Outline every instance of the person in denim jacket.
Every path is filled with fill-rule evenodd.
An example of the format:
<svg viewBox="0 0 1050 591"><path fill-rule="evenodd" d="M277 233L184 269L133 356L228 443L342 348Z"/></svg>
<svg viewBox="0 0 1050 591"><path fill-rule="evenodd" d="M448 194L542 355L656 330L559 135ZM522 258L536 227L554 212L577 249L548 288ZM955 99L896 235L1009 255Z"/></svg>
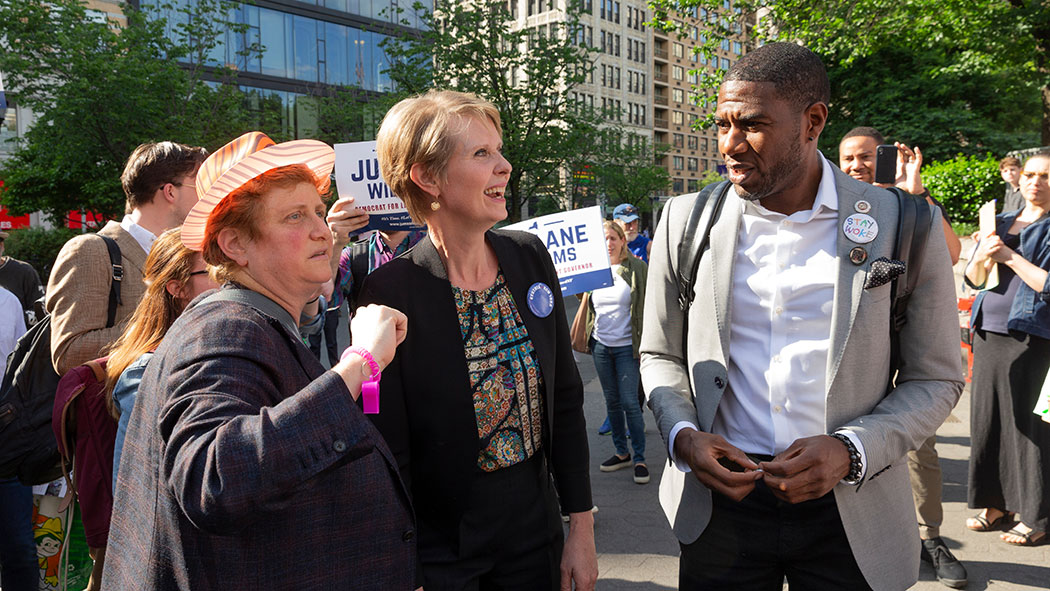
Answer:
<svg viewBox="0 0 1050 591"><path fill-rule="evenodd" d="M995 233L981 238L965 274L967 283L983 290L975 300L971 315L974 359L971 419L971 455L969 467L969 506L982 511L966 521L969 529L983 532L1014 521L1012 513L1017 512L1017 524L1000 536L1004 542L1017 545L1033 545L1044 541L1050 516L1050 499L1043 483L1050 483L1050 427L1032 412L1050 365L1050 221L1050 155L1036 155L1026 162L1019 182L1025 202L1023 209L997 215ZM998 281L988 281L997 262Z"/></svg>

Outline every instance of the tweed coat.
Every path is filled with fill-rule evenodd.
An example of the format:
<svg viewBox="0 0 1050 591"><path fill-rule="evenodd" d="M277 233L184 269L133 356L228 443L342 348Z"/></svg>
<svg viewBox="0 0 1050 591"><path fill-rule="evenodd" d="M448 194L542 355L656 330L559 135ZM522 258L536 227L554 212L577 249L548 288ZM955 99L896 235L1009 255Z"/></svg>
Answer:
<svg viewBox="0 0 1050 591"><path fill-rule="evenodd" d="M46 309L52 317L52 361L60 375L77 366L102 356L105 348L116 341L144 293L143 272L147 255L139 243L116 222L110 221L97 233L114 239L120 248L123 268L123 279L120 292L121 301L116 310L114 327L106 328L112 272L111 262L105 242L90 233L75 237L62 246L52 269L47 288Z"/></svg>
<svg viewBox="0 0 1050 591"><path fill-rule="evenodd" d="M443 533L455 548L459 538L458 524L468 501L472 478L477 474L478 430L458 314L448 275L431 238L426 237L408 252L372 272L364 282L359 304L382 303L404 312L409 318L408 334L391 365L383 373L381 385L382 412L371 416L396 456L402 475L411 490L418 520ZM554 266L547 251L538 238L526 232L491 230L485 236L497 256L501 270L534 347L544 384L545 417L543 451L555 481L563 512L583 512L592 507L589 473L589 453L582 408L583 386L572 354L565 311ZM545 316L536 315L528 305L528 292L539 283L544 283L553 291L553 309Z"/></svg>
<svg viewBox="0 0 1050 591"><path fill-rule="evenodd" d="M398 590L414 588L415 534L410 503L389 449L355 403L338 374L324 370L314 355L278 320L240 302L199 300L175 322L144 373L125 441L120 467L103 581L107 590L354 589Z"/></svg>
<svg viewBox="0 0 1050 591"><path fill-rule="evenodd" d="M907 321L900 334L902 363L893 388L886 388L890 378L890 284L867 285L872 261L893 255L899 211L897 200L889 191L854 180L834 166L824 167L832 173L838 200L839 228L847 217L862 209L875 219L880 230L871 242L864 244L868 257L858 265L850 260L850 251L859 246L840 231L836 239L837 279L830 309L831 329L826 374L825 432L847 429L858 435L868 464L860 485L839 484L832 490L850 546L865 579L877 591L893 591L910 587L918 576L919 546L905 456L935 432L957 402L963 387L953 278L939 214L934 210L923 261L907 310ZM675 270L678 248L695 196L675 198L667 205L655 237L651 257L642 341L641 377L665 445L675 424L685 420L710 433L721 398L735 395L727 370L731 349L731 303L737 246L742 220L741 200L730 194L711 232L710 244L697 269L694 300L686 318L679 306ZM712 514L712 493L694 476L669 465L663 470L659 500L680 542L693 543L707 527ZM689 326L684 350L682 334Z"/></svg>

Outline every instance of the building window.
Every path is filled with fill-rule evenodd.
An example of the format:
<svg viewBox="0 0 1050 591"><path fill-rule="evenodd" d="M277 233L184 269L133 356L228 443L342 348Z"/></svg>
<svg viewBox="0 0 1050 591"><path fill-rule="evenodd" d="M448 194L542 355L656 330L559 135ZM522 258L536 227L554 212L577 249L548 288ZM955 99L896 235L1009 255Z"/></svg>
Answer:
<svg viewBox="0 0 1050 591"><path fill-rule="evenodd" d="M673 156L673 166L674 170L682 170L684 166L684 157L680 156Z"/></svg>
<svg viewBox="0 0 1050 591"><path fill-rule="evenodd" d="M699 191L697 179L689 179L687 185L687 191L691 193Z"/></svg>
<svg viewBox="0 0 1050 591"><path fill-rule="evenodd" d="M676 194L680 194L684 193L684 180L680 178L675 178L673 181L673 192Z"/></svg>
<svg viewBox="0 0 1050 591"><path fill-rule="evenodd" d="M698 145L698 137L691 135L687 139L688 149L692 150L696 150Z"/></svg>
<svg viewBox="0 0 1050 591"><path fill-rule="evenodd" d="M697 158L691 157L687 159L687 169L690 171L698 171L698 162Z"/></svg>
<svg viewBox="0 0 1050 591"><path fill-rule="evenodd" d="M680 43L673 43L673 49L674 57L678 58L682 58L684 55L684 45Z"/></svg>
<svg viewBox="0 0 1050 591"><path fill-rule="evenodd" d="M679 88L673 88L672 91L672 98L674 102L680 104L684 102L684 90Z"/></svg>
<svg viewBox="0 0 1050 591"><path fill-rule="evenodd" d="M677 66L672 66L672 79L679 81L683 80L684 76L684 68L676 65Z"/></svg>
<svg viewBox="0 0 1050 591"><path fill-rule="evenodd" d="M675 110L672 114L672 120L673 124L678 125L684 125L684 112Z"/></svg>
<svg viewBox="0 0 1050 591"><path fill-rule="evenodd" d="M679 149L683 148L683 134L677 133L673 133L673 144L674 148Z"/></svg>

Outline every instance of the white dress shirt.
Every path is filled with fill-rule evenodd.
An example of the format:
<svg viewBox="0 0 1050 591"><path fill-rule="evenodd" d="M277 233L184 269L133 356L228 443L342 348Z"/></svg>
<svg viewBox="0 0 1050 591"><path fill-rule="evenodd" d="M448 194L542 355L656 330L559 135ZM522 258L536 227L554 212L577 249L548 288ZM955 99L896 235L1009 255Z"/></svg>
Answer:
<svg viewBox="0 0 1050 591"><path fill-rule="evenodd" d="M14 349L19 338L26 332L25 319L20 301L13 293L4 288L0 287L0 357L5 365L5 372L8 357Z"/></svg>
<svg viewBox="0 0 1050 591"><path fill-rule="evenodd" d="M125 215L120 224L123 229L130 234L148 255L150 251L153 243L157 237L153 233L134 222L129 215Z"/></svg>
<svg viewBox="0 0 1050 591"><path fill-rule="evenodd" d="M830 163L822 158L822 175L812 209L785 215L768 210L759 203L741 200L732 187L727 199L743 208L735 255L730 310L730 343L727 373L732 393L722 396L711 430L745 453L777 455L799 438L825 434L826 382L834 294L839 265L835 250L839 231L838 200ZM698 427L682 421L673 427L670 440L672 459L674 438L682 427ZM857 448L864 455L859 438L843 430ZM688 466L676 461L679 468L688 471Z"/></svg>

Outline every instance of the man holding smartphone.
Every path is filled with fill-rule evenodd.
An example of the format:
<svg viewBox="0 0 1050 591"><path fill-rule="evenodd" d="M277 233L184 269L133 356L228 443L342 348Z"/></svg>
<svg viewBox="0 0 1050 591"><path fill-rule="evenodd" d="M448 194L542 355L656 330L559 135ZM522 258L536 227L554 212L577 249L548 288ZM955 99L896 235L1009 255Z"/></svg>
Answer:
<svg viewBox="0 0 1050 591"><path fill-rule="evenodd" d="M922 558L933 565L939 581L950 587L961 588L967 584L967 574L963 565L956 559L940 536L939 528L943 520L943 510L941 502L942 475L933 434L916 450L909 451L907 455L910 481L919 524L919 531L922 542ZM875 182L876 178L896 178L894 185L912 194L924 196L927 201L941 210L946 243L953 264L958 261L961 245L951 228L944 207L932 197L922 184L920 173L922 154L917 146L914 150L898 142L894 144L898 157L890 175L877 175L875 170L886 173L877 157L878 149L887 147L884 137L872 127L856 127L845 135L840 142L839 151L840 168L852 177L868 184L887 185Z"/></svg>

